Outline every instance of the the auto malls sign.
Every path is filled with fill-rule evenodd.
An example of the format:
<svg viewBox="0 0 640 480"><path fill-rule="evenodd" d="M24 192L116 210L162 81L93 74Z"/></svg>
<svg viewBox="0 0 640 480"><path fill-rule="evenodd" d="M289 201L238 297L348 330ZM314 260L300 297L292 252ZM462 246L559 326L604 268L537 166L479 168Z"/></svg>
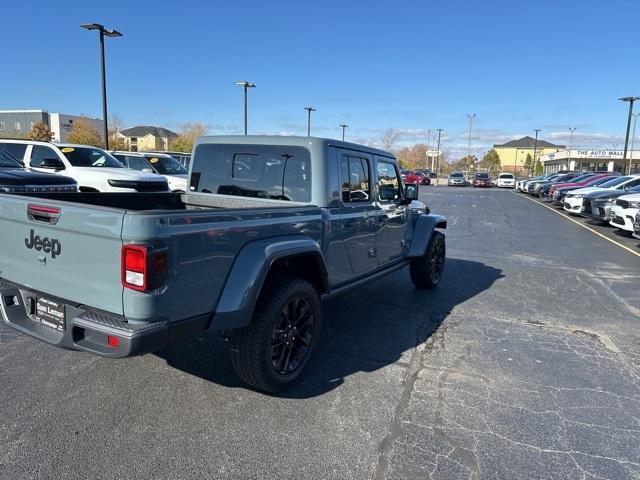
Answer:
<svg viewBox="0 0 640 480"><path fill-rule="evenodd" d="M592 150L572 150L571 157L584 158L623 158L623 150L608 150L604 149L602 150L594 149Z"/></svg>

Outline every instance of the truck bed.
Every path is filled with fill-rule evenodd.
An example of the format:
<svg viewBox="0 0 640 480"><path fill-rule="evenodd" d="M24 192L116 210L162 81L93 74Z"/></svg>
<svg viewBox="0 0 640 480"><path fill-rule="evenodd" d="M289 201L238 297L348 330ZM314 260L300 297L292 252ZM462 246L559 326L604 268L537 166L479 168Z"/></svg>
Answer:
<svg viewBox="0 0 640 480"><path fill-rule="evenodd" d="M253 209L276 208L290 208L294 206L307 206L308 204L287 201L245 197L238 197L225 195L189 193L185 194L171 193L110 193L88 192L84 193L62 192L52 193L28 193L21 195L38 199L60 201L103 207L121 210L139 211L158 210L164 211L171 210L202 209Z"/></svg>

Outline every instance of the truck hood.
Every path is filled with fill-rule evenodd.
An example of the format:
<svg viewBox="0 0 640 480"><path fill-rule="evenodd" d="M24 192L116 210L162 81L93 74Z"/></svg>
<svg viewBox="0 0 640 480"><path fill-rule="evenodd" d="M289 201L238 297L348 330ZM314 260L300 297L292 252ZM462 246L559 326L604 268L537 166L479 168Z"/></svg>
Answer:
<svg viewBox="0 0 640 480"><path fill-rule="evenodd" d="M16 185L20 186L27 185L73 185L77 183L73 179L59 175L50 174L37 172L26 169L15 168L0 168L0 185Z"/></svg>
<svg viewBox="0 0 640 480"><path fill-rule="evenodd" d="M162 181L164 177L156 174L139 171L126 168L113 168L91 167L74 167L74 171L80 174L84 177L91 178L89 177L98 178L123 180L146 181Z"/></svg>

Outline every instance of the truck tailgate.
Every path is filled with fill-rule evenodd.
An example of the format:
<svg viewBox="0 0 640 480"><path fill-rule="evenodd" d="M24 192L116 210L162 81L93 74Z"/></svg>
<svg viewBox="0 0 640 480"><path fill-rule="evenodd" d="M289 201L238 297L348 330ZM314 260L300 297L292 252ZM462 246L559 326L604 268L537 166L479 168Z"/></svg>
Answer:
<svg viewBox="0 0 640 480"><path fill-rule="evenodd" d="M16 284L79 304L84 304L119 315L123 313L120 257L122 244L121 235L124 211L120 210L51 200L0 194L0 277Z"/></svg>

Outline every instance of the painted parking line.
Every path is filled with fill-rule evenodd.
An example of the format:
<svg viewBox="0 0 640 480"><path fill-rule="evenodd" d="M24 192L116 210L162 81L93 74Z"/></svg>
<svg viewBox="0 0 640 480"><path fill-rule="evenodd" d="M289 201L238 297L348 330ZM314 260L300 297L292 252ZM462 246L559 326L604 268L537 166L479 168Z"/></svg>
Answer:
<svg viewBox="0 0 640 480"><path fill-rule="evenodd" d="M522 196L520 197L525 198L543 207L584 228L615 245L640 258L640 253L620 243L615 240L608 237L588 226L553 208L549 206L543 204L534 199L527 196Z"/></svg>

